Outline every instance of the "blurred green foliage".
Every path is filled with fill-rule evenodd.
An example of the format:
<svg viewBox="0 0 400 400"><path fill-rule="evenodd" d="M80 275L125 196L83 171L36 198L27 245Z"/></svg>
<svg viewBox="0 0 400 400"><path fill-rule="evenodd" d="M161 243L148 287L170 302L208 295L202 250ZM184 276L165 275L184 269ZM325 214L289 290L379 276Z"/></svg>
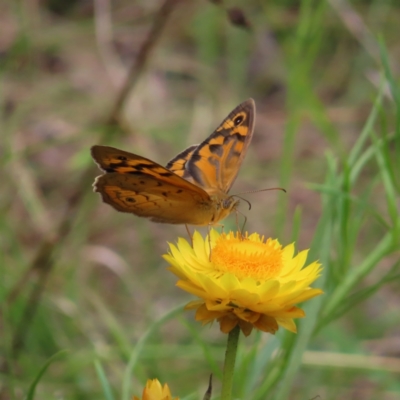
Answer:
<svg viewBox="0 0 400 400"><path fill-rule="evenodd" d="M394 399L399 397L399 256L400 118L398 26L400 7L395 1L362 0L356 1L334 0L218 2L205 1L177 2L147 61L144 72L124 103L118 126L105 126L130 66L136 60L162 2L124 0L15 2L11 0L0 3L0 95L2 188L0 194L0 292L1 298L0 399L36 398L47 399L127 398L140 394L146 379L155 377L171 386L173 394L186 399L201 398L207 387L210 372L214 373L214 393L217 398L225 339L216 326L201 329L190 314L177 316L176 306L190 299L177 290L161 256L169 243L186 234L184 227L156 224L109 208L92 192L91 180L99 174L89 155L89 148L99 142L142 154L163 164L187 146L205 139L232 108L250 96L257 103L257 120L254 138L232 193L282 186L288 191L247 194L253 209L240 209L248 217L246 229L278 238L284 244L295 240L299 249L311 248L310 259L321 259L325 273L316 286L324 288L326 294L306 307L307 317L298 323L299 335L280 332L275 336L256 334L241 341L235 392L242 399ZM235 26L228 18L231 6L241 9L250 26ZM237 227L233 216L224 221L226 229ZM69 352L46 363L49 358L65 348Z"/></svg>

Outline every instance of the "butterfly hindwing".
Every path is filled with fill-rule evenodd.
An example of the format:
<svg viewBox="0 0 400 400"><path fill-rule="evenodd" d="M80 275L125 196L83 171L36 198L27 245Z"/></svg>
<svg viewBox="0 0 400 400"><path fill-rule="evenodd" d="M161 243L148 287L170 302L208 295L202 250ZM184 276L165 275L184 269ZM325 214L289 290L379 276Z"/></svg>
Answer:
<svg viewBox="0 0 400 400"><path fill-rule="evenodd" d="M209 195L202 189L177 175L173 172L154 162L138 155L107 146L93 146L91 151L93 157L98 164L106 173L96 178L94 185L94 190L100 193L104 202L112 206L119 211L133 213L139 216L148 217L157 222L176 223L190 223L185 221L195 220L193 213L200 207L206 210L210 207L212 202Z"/></svg>
<svg viewBox="0 0 400 400"><path fill-rule="evenodd" d="M202 196L196 191L192 191L188 188L182 189L173 184L162 182L157 178L145 173L139 173L135 175L112 172L99 176L96 180L94 186L96 191L101 193L103 201L112 206L119 211L132 213L142 217L147 217L154 221L158 222L173 223L186 223L190 218L185 211L186 210L193 212L200 206L206 206L210 204L210 200L208 196Z"/></svg>

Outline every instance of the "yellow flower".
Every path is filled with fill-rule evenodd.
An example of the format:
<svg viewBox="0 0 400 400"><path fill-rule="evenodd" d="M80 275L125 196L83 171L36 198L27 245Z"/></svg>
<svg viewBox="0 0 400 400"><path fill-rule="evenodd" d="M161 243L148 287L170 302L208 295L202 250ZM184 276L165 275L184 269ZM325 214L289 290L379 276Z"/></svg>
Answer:
<svg viewBox="0 0 400 400"><path fill-rule="evenodd" d="M132 400L179 400L179 397L172 398L170 390L167 384L163 384L165 385L161 387L161 383L156 379L152 379L154 380L149 379L146 384L146 386L143 391L143 393L141 398L134 396Z"/></svg>
<svg viewBox="0 0 400 400"><path fill-rule="evenodd" d="M321 268L319 262L314 262L303 268L309 251L303 251L294 256L294 243L283 248L277 240L265 239L256 233L242 237L239 233L218 234L213 228L205 239L198 232L194 233L192 246L183 238L178 239L177 245L170 244L170 253L163 256L170 265L169 269L179 278L178 287L200 298L187 304L186 309L196 309L196 319L204 324L217 320L223 333L229 333L237 324L247 337L254 328L274 334L279 326L296 333L296 326L293 319L305 316L304 310L294 305L322 294L321 289L314 289L309 286L320 274Z"/></svg>

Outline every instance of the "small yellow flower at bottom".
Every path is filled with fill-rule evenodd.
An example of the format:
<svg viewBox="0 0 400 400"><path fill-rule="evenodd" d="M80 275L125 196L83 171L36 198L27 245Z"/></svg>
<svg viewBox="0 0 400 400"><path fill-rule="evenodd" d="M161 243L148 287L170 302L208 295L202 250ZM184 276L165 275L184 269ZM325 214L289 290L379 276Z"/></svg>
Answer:
<svg viewBox="0 0 400 400"><path fill-rule="evenodd" d="M177 397L172 398L170 390L167 384L163 384L165 385L161 387L161 383L156 379L151 380L150 378L147 382L142 394L142 397L140 398L136 396L133 397L132 400L178 400L180 399Z"/></svg>
<svg viewBox="0 0 400 400"><path fill-rule="evenodd" d="M296 333L296 326L293 319L305 317L304 310L294 305L324 293L319 289L314 289L309 286L320 274L321 270L319 262L313 262L304 268L308 251L303 251L294 256L294 243L284 247L275 239L266 239L255 232L250 235L230 232L221 234L212 228L208 237L203 238L199 232L194 232L192 246L183 238L178 239L177 245L170 244L170 253L163 256L170 265L169 270L179 277L177 286L201 299L188 303L186 309L196 309L196 319L204 324L217 320L223 333L229 333L237 324L246 336L250 334L253 328L275 334L279 326Z"/></svg>

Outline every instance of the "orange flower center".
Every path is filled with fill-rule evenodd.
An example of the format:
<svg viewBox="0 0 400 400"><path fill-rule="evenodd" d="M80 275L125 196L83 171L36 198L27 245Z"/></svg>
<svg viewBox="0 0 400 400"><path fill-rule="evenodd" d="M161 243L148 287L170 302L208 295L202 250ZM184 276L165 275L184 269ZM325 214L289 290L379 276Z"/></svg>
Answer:
<svg viewBox="0 0 400 400"><path fill-rule="evenodd" d="M281 271L283 266L282 257L282 246L275 241L269 239L264 243L262 237L261 241L254 241L247 238L240 238L231 234L222 234L217 241L211 253L211 260L215 266L220 272L224 273L228 272L234 274L237 278L242 279L249 277L259 281L264 281L278 275Z"/></svg>

